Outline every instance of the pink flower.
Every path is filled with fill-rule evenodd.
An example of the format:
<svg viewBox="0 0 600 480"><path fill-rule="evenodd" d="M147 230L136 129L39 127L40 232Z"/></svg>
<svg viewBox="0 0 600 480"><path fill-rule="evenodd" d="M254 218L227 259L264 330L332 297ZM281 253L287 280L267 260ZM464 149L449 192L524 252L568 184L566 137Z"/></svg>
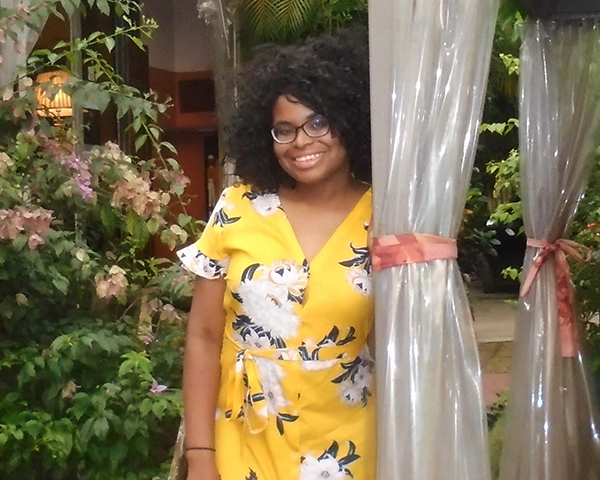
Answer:
<svg viewBox="0 0 600 480"><path fill-rule="evenodd" d="M5 239L14 240L24 229L24 219L20 216L13 210L6 210L2 209L4 210L0 210L0 239Z"/></svg>
<svg viewBox="0 0 600 480"><path fill-rule="evenodd" d="M163 391L167 390L168 386L160 384L155 380L153 380L152 385L150 388L150 392L154 394L158 394L163 392Z"/></svg>
<svg viewBox="0 0 600 480"><path fill-rule="evenodd" d="M44 236L47 232L53 219L52 211L41 208L34 210L30 210L25 207L20 206L15 209L18 215L23 219L24 227L29 233Z"/></svg>
<svg viewBox="0 0 600 480"><path fill-rule="evenodd" d="M29 238L27 243L30 250L32 251L36 249L39 245L41 245L45 244L45 239L41 237L41 236L37 234L32 234Z"/></svg>
<svg viewBox="0 0 600 480"><path fill-rule="evenodd" d="M159 319L161 321L165 321L169 322L174 323L181 320L181 318L173 306L169 304L163 306Z"/></svg>
<svg viewBox="0 0 600 480"><path fill-rule="evenodd" d="M128 283L124 270L115 265L109 271L109 278L105 279L103 275L96 276L96 292L98 297L101 298L121 297L125 294Z"/></svg>

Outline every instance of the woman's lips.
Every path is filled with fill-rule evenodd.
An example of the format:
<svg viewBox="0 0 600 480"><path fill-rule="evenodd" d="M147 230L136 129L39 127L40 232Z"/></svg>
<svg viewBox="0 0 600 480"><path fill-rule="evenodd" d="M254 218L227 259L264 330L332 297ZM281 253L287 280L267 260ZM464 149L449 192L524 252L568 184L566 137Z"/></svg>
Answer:
<svg viewBox="0 0 600 480"><path fill-rule="evenodd" d="M294 157L292 159L295 166L302 169L306 169L310 168L316 164L322 156L324 152L318 152Z"/></svg>

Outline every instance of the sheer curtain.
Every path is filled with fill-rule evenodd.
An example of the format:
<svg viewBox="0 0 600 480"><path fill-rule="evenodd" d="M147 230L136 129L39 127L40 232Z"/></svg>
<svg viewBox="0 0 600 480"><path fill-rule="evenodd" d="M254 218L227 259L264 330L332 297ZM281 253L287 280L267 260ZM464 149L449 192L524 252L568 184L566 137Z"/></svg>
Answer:
<svg viewBox="0 0 600 480"><path fill-rule="evenodd" d="M17 78L18 68L24 65L39 36L38 31L25 26L22 30L16 30L17 37L16 41L11 38L7 35L4 39L4 42L0 42L0 56L3 60L0 64L0 88L8 86ZM39 0L0 0L0 7L15 10L19 9L19 5L26 9L35 4L39 3ZM41 17L36 15L34 18L30 18L38 27L40 32L43 27L47 17Z"/></svg>
<svg viewBox="0 0 600 480"><path fill-rule="evenodd" d="M473 163L483 105L498 4L498 0L370 0L369 5L370 28L372 115L374 173L374 237L393 234L432 234L452 244L459 231ZM456 259L446 258L384 269L375 273L378 413L378 478L382 480L489 480L490 474L486 435L487 430L478 355L469 306Z"/></svg>
<svg viewBox="0 0 600 480"><path fill-rule="evenodd" d="M528 248L525 260L525 277L533 279L531 290L521 299L513 358L513 381L509 401L508 418L500 474L501 480L598 480L600 476L600 430L580 342L581 334L569 316L573 309L568 304L569 278L556 269L560 254L549 254L535 278L529 277L534 262L545 251L540 248ZM554 244L565 235L586 186L589 171L600 142L600 25L590 22L572 22L558 23L537 21L526 25L521 55L520 135L523 214L526 234L531 241L541 241L540 245Z"/></svg>

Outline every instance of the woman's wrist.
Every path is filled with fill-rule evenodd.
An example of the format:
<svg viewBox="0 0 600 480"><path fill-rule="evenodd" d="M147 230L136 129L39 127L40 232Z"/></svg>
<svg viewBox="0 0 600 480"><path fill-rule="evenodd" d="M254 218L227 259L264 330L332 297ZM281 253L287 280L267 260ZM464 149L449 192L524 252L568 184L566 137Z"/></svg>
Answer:
<svg viewBox="0 0 600 480"><path fill-rule="evenodd" d="M185 452L197 450L202 451L209 451L216 452L216 450L214 447L204 446L194 446L190 447L185 447Z"/></svg>

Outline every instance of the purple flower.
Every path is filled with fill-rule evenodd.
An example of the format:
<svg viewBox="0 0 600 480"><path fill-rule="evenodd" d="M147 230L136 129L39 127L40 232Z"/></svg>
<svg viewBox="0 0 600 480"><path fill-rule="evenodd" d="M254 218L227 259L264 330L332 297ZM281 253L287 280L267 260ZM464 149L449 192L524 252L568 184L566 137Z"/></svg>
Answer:
<svg viewBox="0 0 600 480"><path fill-rule="evenodd" d="M163 392L164 391L168 388L166 385L158 384L157 380L153 380L152 385L150 388L150 392L154 394L158 394Z"/></svg>
<svg viewBox="0 0 600 480"><path fill-rule="evenodd" d="M89 170L89 164L85 161L78 158L75 153L71 153L68 157L63 157L60 163L68 168L72 173L72 179L78 187L81 196L84 200L89 201L94 199L94 192L91 186L92 176Z"/></svg>

